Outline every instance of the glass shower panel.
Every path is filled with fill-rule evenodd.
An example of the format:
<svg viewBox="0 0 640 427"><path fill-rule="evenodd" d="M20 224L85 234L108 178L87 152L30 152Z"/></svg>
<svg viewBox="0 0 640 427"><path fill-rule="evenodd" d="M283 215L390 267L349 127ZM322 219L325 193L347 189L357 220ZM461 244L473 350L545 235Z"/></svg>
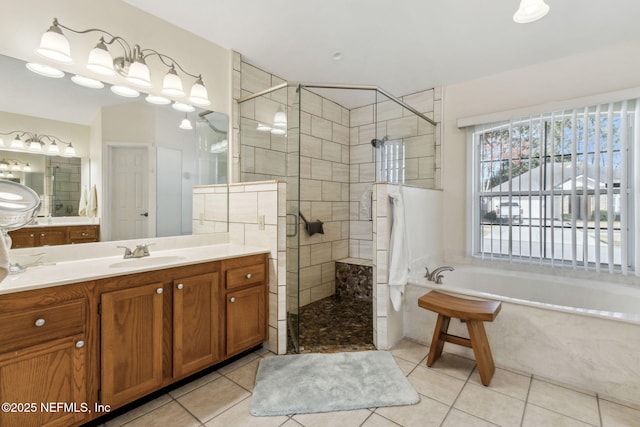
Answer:
<svg viewBox="0 0 640 427"><path fill-rule="evenodd" d="M296 86L286 86L240 103L240 182L275 180L286 183L286 299L288 342L287 349L295 352L299 352L299 319L298 315L299 299L299 236L300 188L299 110L300 96Z"/></svg>
<svg viewBox="0 0 640 427"><path fill-rule="evenodd" d="M227 176L228 166L228 117L224 114L213 112L209 112L200 116L196 122L196 133L197 143L196 152L198 167L198 178L197 182L199 185L222 184L226 184L228 180Z"/></svg>
<svg viewBox="0 0 640 427"><path fill-rule="evenodd" d="M435 127L424 119L378 91L376 98L375 110L376 132L376 181L397 184L403 184L426 188L435 188Z"/></svg>

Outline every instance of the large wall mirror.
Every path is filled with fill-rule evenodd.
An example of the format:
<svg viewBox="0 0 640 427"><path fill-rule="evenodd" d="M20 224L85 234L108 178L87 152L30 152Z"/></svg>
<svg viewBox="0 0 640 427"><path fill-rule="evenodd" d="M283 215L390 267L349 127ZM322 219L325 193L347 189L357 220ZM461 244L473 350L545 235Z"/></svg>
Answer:
<svg viewBox="0 0 640 427"><path fill-rule="evenodd" d="M38 216L73 217L83 214L80 201L83 190L87 196L97 192L97 215L102 231L102 240L119 240L192 234L192 187L198 185L227 185L229 117L220 113L200 109L190 112L178 111L168 105L156 105L146 102L143 94L137 98L125 98L111 92L108 85L100 89L91 89L73 84L68 73L62 78L43 77L27 70L23 61L0 54L0 134L16 130L39 134L53 135L65 142L72 142L76 154L72 156L50 155L45 145L43 153L10 147L14 135L0 135L0 178L23 183L34 189L42 197L43 207ZM190 122L191 130L181 125L186 118ZM227 206L220 206L221 211L227 212Z"/></svg>

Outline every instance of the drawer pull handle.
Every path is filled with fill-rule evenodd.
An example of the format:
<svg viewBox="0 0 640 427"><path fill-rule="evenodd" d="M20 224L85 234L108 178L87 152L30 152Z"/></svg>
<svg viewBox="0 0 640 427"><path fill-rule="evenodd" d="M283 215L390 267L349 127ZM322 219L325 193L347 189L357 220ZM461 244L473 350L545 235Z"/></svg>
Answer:
<svg viewBox="0 0 640 427"><path fill-rule="evenodd" d="M228 300L232 303L234 303L236 299L235 297L232 297Z"/></svg>
<svg viewBox="0 0 640 427"><path fill-rule="evenodd" d="M80 340L76 342L75 347L79 349L84 347L85 343L83 340Z"/></svg>
<svg viewBox="0 0 640 427"><path fill-rule="evenodd" d="M181 283L177 285L177 289L182 290L184 288L184 284Z"/></svg>
<svg viewBox="0 0 640 427"><path fill-rule="evenodd" d="M156 291L157 294L159 295L163 293L163 288L157 288Z"/></svg>
<svg viewBox="0 0 640 427"><path fill-rule="evenodd" d="M34 323L36 327L41 327L45 325L45 319L41 318L37 319Z"/></svg>
<svg viewBox="0 0 640 427"><path fill-rule="evenodd" d="M45 233L41 233L40 236L43 237L45 236Z"/></svg>
<svg viewBox="0 0 640 427"><path fill-rule="evenodd" d="M251 279L252 278L252 274L251 273L247 273L245 277L248 279Z"/></svg>

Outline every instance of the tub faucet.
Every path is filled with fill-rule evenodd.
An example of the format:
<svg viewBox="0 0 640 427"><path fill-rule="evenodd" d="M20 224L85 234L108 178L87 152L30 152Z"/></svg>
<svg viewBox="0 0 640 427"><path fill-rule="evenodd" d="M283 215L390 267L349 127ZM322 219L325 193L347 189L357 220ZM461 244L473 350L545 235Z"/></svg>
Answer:
<svg viewBox="0 0 640 427"><path fill-rule="evenodd" d="M435 268L430 274L429 269L425 267L427 271L425 277L427 277L429 281L435 282L437 284L442 284L443 274L441 274L441 272L446 271L454 271L454 268L450 266L443 266Z"/></svg>

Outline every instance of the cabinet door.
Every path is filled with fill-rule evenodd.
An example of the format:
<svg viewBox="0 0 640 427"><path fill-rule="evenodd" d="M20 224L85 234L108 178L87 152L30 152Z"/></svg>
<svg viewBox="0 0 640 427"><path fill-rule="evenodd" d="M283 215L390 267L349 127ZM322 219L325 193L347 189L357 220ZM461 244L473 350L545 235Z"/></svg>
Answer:
<svg viewBox="0 0 640 427"><path fill-rule="evenodd" d="M66 227L53 227L51 228L43 229L37 232L39 246L56 245L62 245L67 243L67 238Z"/></svg>
<svg viewBox="0 0 640 427"><path fill-rule="evenodd" d="M219 274L215 272L181 279L173 281L174 308L173 337L173 375L177 378L197 371L213 364L221 359L220 342L219 295Z"/></svg>
<svg viewBox="0 0 640 427"><path fill-rule="evenodd" d="M251 347L257 345L266 340L267 335L266 286L264 284L233 292L227 293L226 300L226 319L227 323L226 332L226 346L227 356L238 353Z"/></svg>
<svg viewBox="0 0 640 427"><path fill-rule="evenodd" d="M163 290L161 282L105 293L101 297L101 377L102 403L116 407L134 400L160 387L162 383L163 370L162 365L163 305Z"/></svg>
<svg viewBox="0 0 640 427"><path fill-rule="evenodd" d="M88 401L86 390L86 352L82 335L55 340L42 344L0 355L0 399L4 402L34 405L20 408L20 412L12 412L0 411L0 426L7 427L56 426L65 427L79 424L86 416L86 409L93 409L85 406ZM49 406L40 406L58 402L69 405L67 407Z"/></svg>
<svg viewBox="0 0 640 427"><path fill-rule="evenodd" d="M25 228L25 229L10 231L9 234L12 239L12 244L11 248L15 249L18 248L28 248L37 246L35 232L30 228Z"/></svg>

